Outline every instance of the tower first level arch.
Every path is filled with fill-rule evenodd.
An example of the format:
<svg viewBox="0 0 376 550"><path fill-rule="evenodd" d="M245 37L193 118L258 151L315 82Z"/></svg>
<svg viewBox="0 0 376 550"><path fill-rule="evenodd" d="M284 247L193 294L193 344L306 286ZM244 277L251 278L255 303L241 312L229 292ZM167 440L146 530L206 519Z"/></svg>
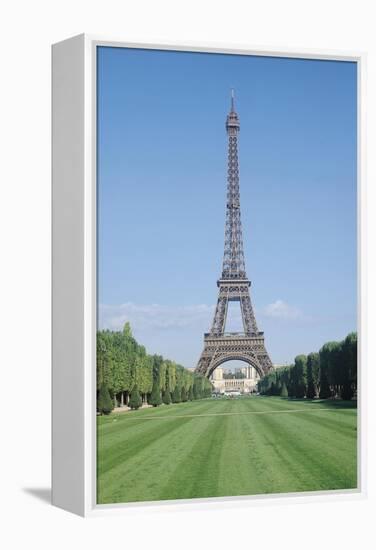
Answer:
<svg viewBox="0 0 376 550"><path fill-rule="evenodd" d="M210 334L205 334L204 341L204 348L195 371L209 378L214 370L223 363L233 360L239 360L244 362L255 368L259 376L262 377L269 373L273 368L271 361L264 345L263 333L260 333L254 337L239 335L230 335L214 336Z"/></svg>
<svg viewBox="0 0 376 550"><path fill-rule="evenodd" d="M232 355L227 355L217 358L213 363L207 374L208 377L211 377L216 369L222 365L228 362L233 361L241 361L249 366L254 368L260 378L263 376L263 371L259 363L255 357L251 357L249 353L247 357L244 353L243 355L237 354L230 354Z"/></svg>

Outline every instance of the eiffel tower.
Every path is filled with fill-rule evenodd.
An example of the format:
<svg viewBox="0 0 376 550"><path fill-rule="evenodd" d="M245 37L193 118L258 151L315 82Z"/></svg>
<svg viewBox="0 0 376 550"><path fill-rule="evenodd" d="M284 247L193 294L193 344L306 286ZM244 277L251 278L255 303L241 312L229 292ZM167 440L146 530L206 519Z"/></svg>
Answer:
<svg viewBox="0 0 376 550"><path fill-rule="evenodd" d="M238 154L238 135L240 128L239 118L235 110L234 101L234 91L231 90L231 108L226 121L226 128L228 136L228 161L227 196L224 251L222 274L221 278L217 281L219 292L217 304L210 332L204 335L204 348L195 371L209 377L212 373L221 363L231 360L241 360L254 367L261 377L274 369L264 344L264 333L259 331L257 325L250 297L249 288L251 283L246 274L244 258L240 206ZM225 327L229 301L235 301L240 303L244 333L225 333Z"/></svg>

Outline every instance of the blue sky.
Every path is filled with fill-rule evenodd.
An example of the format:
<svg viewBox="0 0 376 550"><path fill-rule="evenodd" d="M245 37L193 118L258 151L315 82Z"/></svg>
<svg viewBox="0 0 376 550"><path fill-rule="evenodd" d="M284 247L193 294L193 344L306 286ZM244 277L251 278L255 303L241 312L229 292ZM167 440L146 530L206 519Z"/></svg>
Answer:
<svg viewBox="0 0 376 550"><path fill-rule="evenodd" d="M265 341L273 363L291 362L297 354L318 350L324 342L343 338L349 332L356 329L356 63L343 62L143 50L101 47L98 51L98 321L100 328L120 329L126 320L130 320L135 337L152 353L159 353L188 367L195 366L203 346L203 333L209 330L217 297L216 281L221 271L224 237L227 147L225 120L230 104L230 88L235 88L237 109L241 126L239 141L240 185L244 246L247 275L252 280L251 295L259 328L265 332ZM239 312L237 308L230 316L228 330L239 328Z"/></svg>

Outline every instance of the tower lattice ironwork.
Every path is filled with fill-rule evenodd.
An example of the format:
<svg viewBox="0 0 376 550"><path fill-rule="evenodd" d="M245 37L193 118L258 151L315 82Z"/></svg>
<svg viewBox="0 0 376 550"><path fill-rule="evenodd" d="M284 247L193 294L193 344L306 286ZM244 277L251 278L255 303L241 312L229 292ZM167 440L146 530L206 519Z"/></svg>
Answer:
<svg viewBox="0 0 376 550"><path fill-rule="evenodd" d="M244 257L240 205L238 147L238 134L240 130L239 117L235 110L233 89L231 95L231 108L226 121L226 127L228 138L227 202L226 207L225 237L223 263L221 278L216 282L219 289L217 304L210 332L204 335L204 348L195 371L208 377L221 363L231 360L243 360L255 368L261 377L274 369L264 344L264 333L259 331L257 325L250 297L249 287L251 283L246 274ZM240 303L244 333L225 333L225 327L229 301L235 301Z"/></svg>

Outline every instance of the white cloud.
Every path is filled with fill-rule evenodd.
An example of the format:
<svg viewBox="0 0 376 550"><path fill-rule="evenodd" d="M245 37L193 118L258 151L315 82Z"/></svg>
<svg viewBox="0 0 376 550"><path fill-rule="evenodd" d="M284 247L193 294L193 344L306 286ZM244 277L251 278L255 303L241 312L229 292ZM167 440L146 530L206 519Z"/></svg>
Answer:
<svg viewBox="0 0 376 550"><path fill-rule="evenodd" d="M106 328L112 330L121 330L127 320L135 330L155 329L164 330L168 329L185 328L191 326L204 326L208 331L214 310L214 306L203 304L188 306L169 306L157 304L137 304L129 302L119 305L112 305L100 304L99 309L99 328Z"/></svg>
<svg viewBox="0 0 376 550"><path fill-rule="evenodd" d="M266 306L265 307L262 312L266 317L291 320L299 319L303 319L304 317L303 313L299 309L294 306L290 305L282 300L278 298L276 301Z"/></svg>
<svg viewBox="0 0 376 550"><path fill-rule="evenodd" d="M202 332L209 332L214 313L215 305L200 304L184 306L177 305L143 304L136 304L131 302L118 305L99 304L98 324L100 329L121 330L126 322L130 322L132 329L137 332L144 331L150 332L183 329L196 329ZM298 308L288 304L279 299L256 312L256 317L261 316L277 319L293 320L306 318ZM229 307L226 329L231 331L242 330L240 309L238 305L238 309Z"/></svg>

